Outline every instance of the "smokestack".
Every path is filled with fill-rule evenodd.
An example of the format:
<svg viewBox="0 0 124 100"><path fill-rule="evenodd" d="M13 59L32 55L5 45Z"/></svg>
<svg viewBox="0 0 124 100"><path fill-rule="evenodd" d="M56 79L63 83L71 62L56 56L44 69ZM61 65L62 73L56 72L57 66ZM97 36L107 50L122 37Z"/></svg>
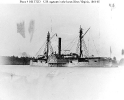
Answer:
<svg viewBox="0 0 124 100"><path fill-rule="evenodd" d="M61 54L61 38L58 38L58 53L60 57Z"/></svg>

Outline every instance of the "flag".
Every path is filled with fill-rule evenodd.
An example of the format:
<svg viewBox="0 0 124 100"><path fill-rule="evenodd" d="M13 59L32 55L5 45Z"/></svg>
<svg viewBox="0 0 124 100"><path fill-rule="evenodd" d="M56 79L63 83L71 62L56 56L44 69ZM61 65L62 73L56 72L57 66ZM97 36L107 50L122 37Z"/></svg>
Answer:
<svg viewBox="0 0 124 100"><path fill-rule="evenodd" d="M33 37L34 31L34 27L35 23L34 20L31 20L29 24L28 33L29 31L30 37L30 42L31 42Z"/></svg>
<svg viewBox="0 0 124 100"><path fill-rule="evenodd" d="M23 38L25 38L25 25L24 21L20 23L17 23L17 33L20 33Z"/></svg>

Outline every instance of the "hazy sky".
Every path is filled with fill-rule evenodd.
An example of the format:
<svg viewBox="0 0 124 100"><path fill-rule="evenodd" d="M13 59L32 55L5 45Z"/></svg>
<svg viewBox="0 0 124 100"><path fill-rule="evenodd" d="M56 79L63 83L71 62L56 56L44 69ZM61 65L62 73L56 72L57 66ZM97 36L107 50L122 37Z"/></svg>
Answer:
<svg viewBox="0 0 124 100"><path fill-rule="evenodd" d="M27 52L28 55L34 56L43 44L46 38L47 32L50 31L51 33L51 25L52 27L52 31L51 36L55 33L57 33L59 37L62 37L62 41L63 47L67 45L67 43L77 36L79 35L79 32L80 24L84 30L84 33L90 26L90 29L86 35L84 39L85 39L87 46L90 55L93 54L97 56L110 56L110 47L111 45L112 53L112 57L115 56L118 58L121 58L121 51L124 47L124 41L123 36L124 38L124 32L123 27L124 19L123 11L124 7L122 7L123 2L116 0L107 0L105 1L101 0L99 4L54 4L37 4L39 5L34 4L30 5L28 4L24 5L20 4L0 4L0 55L21 55L22 52ZM23 22L22 21L26 22L25 23L25 32L26 38L24 38L18 33L17 32L17 23ZM31 20L35 20L35 26L33 38L31 42L30 41L30 35L28 31L29 24ZM109 7L109 3L115 3L115 7L111 12L111 8ZM72 50L75 52L76 48ZM88 44L88 40L89 38L89 42ZM56 46L55 44L54 47Z"/></svg>

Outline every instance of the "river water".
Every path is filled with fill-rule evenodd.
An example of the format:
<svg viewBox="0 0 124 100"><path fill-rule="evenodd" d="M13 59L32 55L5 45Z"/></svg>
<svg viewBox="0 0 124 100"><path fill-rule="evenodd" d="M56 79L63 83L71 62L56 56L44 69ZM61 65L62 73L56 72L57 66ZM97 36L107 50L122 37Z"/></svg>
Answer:
<svg viewBox="0 0 124 100"><path fill-rule="evenodd" d="M120 66L115 68L102 68L94 67L96 68L90 67L91 68L85 67L57 67L38 67L19 65L1 65L0 68L0 100L124 100L124 95L123 97L124 89L124 67Z"/></svg>

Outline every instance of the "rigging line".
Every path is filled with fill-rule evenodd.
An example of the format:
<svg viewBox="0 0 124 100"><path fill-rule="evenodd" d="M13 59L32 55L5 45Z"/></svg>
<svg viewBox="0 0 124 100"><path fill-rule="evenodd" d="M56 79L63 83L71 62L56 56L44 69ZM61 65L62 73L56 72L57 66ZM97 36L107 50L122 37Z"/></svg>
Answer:
<svg viewBox="0 0 124 100"><path fill-rule="evenodd" d="M98 5L98 15L99 19L98 17L99 29L99 57L100 55L100 36L101 38L100 34L101 36L100 32L101 28L100 27L100 7Z"/></svg>
<svg viewBox="0 0 124 100"><path fill-rule="evenodd" d="M99 56L99 53L97 49L96 48L96 46L94 40L92 36L92 35L91 33L91 37L94 44L94 46L96 50L98 56Z"/></svg>
<svg viewBox="0 0 124 100"><path fill-rule="evenodd" d="M69 41L69 45L68 43L64 48L65 49L70 47L67 47L71 45L70 44L74 42L78 36L75 38L70 42Z"/></svg>
<svg viewBox="0 0 124 100"><path fill-rule="evenodd" d="M46 40L44 43L36 54L36 57L41 51L41 50L44 46L45 44L45 47L43 53L46 51ZM50 40L56 35L57 36L56 32L50 39ZM51 45L51 41L50 44L48 45ZM53 51L53 50L52 49L52 51Z"/></svg>
<svg viewBox="0 0 124 100"><path fill-rule="evenodd" d="M51 20L51 34L52 32L52 18Z"/></svg>
<svg viewBox="0 0 124 100"><path fill-rule="evenodd" d="M76 53L79 54L79 41L80 41L79 39L77 45L76 49Z"/></svg>
<svg viewBox="0 0 124 100"><path fill-rule="evenodd" d="M89 31L88 42L88 57L90 54L90 50L89 46L90 38L89 39L90 33L90 29Z"/></svg>
<svg viewBox="0 0 124 100"><path fill-rule="evenodd" d="M46 52L47 46L47 42L46 44L43 52L44 55Z"/></svg>
<svg viewBox="0 0 124 100"><path fill-rule="evenodd" d="M70 50L73 46L77 41L78 40L74 40L70 46Z"/></svg>
<svg viewBox="0 0 124 100"><path fill-rule="evenodd" d="M95 44L93 39L93 42L97 53L99 57L98 49L97 51Z"/></svg>
<svg viewBox="0 0 124 100"><path fill-rule="evenodd" d="M71 50L72 49L74 45L77 41L73 42L73 44L70 49Z"/></svg>
<svg viewBox="0 0 124 100"><path fill-rule="evenodd" d="M69 49L70 50L74 44L76 40L73 41L67 45L68 46L64 49Z"/></svg>
<svg viewBox="0 0 124 100"><path fill-rule="evenodd" d="M53 48L51 44L51 41L50 44L49 44L51 52L54 52Z"/></svg>
<svg viewBox="0 0 124 100"><path fill-rule="evenodd" d="M46 40L43 45L41 47L36 54L36 57L40 51L46 43ZM50 39L50 40L56 35L57 36L56 32ZM45 47L46 49L46 46Z"/></svg>
<svg viewBox="0 0 124 100"><path fill-rule="evenodd" d="M36 54L37 57L38 54L46 43L46 40L44 43L40 48Z"/></svg>
<svg viewBox="0 0 124 100"><path fill-rule="evenodd" d="M56 41L56 39L58 39L57 33L53 34L52 37L50 37L50 41L52 45L52 41ZM52 40L54 38L54 40ZM55 37L55 38L54 37Z"/></svg>
<svg viewBox="0 0 124 100"><path fill-rule="evenodd" d="M82 39L83 47L84 51L86 56L88 56L88 52L84 39Z"/></svg>

